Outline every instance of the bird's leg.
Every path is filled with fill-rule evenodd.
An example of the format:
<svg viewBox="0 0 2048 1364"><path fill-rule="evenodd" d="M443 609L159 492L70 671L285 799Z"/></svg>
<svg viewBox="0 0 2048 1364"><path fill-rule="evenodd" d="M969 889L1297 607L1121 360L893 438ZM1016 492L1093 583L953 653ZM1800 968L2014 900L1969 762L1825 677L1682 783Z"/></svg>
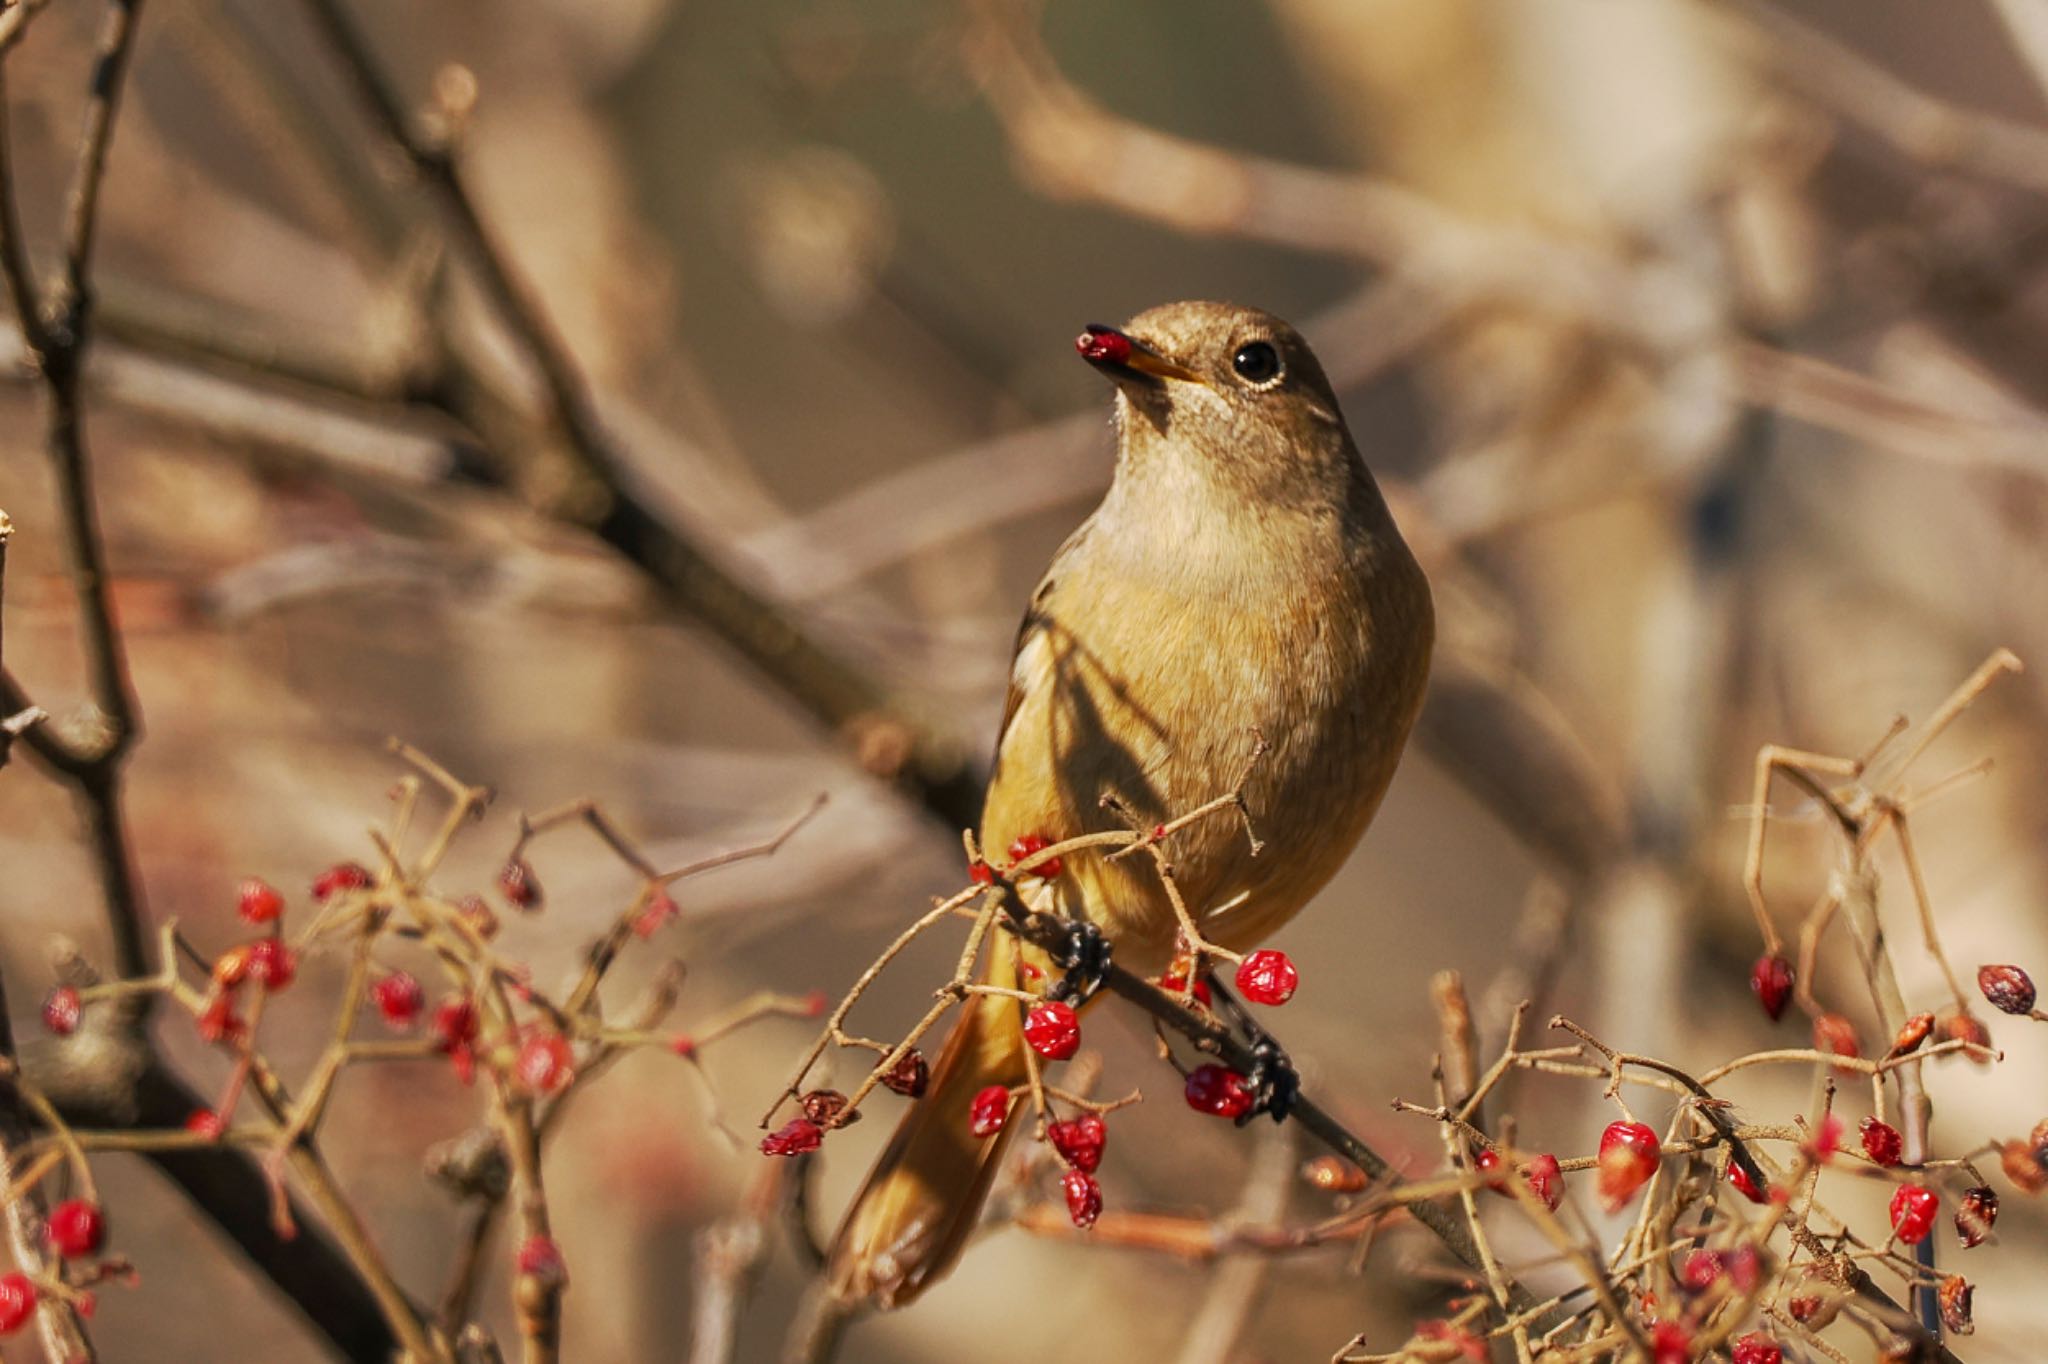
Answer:
<svg viewBox="0 0 2048 1364"><path fill-rule="evenodd" d="M1069 1000L1076 1004L1084 1002L1098 989L1110 966L1112 955L1112 944L1099 925L1084 917L1073 917L1064 921L1065 939L1058 949L1051 953L1052 963L1064 969L1064 975L1048 990L1048 997L1055 1000Z"/></svg>
<svg viewBox="0 0 2048 1364"><path fill-rule="evenodd" d="M1244 1126L1262 1113L1270 1113L1276 1122L1284 1121L1300 1091L1299 1073L1277 1041L1261 1027L1232 991L1211 975L1208 981L1214 998L1231 1023L1246 1035L1255 1060L1246 1079L1254 1095L1252 1106L1235 1120L1238 1126Z"/></svg>

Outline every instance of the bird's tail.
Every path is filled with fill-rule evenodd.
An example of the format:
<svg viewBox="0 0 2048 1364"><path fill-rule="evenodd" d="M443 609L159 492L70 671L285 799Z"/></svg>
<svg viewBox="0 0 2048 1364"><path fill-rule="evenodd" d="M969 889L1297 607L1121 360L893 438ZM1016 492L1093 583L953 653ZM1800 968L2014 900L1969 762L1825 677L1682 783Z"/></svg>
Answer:
<svg viewBox="0 0 2048 1364"><path fill-rule="evenodd" d="M926 1093L905 1116L843 1219L830 1252L825 1279L840 1301L890 1308L906 1305L951 1268L978 1219L1017 1116L997 1134L977 1138L970 1129L970 1110L977 1093L991 1085L1018 1086L1027 1080L1024 1043L1016 1000L997 996L970 996L939 1058ZM1016 945L1005 939L993 943L983 980L1016 989Z"/></svg>

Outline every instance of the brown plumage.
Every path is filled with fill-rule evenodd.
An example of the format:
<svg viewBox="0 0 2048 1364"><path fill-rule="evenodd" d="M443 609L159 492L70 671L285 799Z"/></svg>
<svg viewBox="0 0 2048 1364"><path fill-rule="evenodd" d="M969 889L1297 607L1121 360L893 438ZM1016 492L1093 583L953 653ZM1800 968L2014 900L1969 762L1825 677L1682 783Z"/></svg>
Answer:
<svg viewBox="0 0 2048 1364"><path fill-rule="evenodd" d="M1237 951L1268 937L1336 872L1379 806L1422 698L1434 632L1429 590L1352 441L1320 365L1292 327L1263 311L1199 301L1150 309L1120 330L1090 327L1079 347L1117 386L1118 467L1105 501L1058 551L1025 616L981 831L982 846L998 850L1032 832L1054 840L1118 825L1099 803L1110 792L1149 824L1229 792L1263 734L1269 746L1244 787L1249 816L1266 846L1254 858L1242 827L1218 817L1179 832L1170 848L1179 886L1206 939ZM905 1119L842 1223L826 1273L841 1298L901 1306L949 1268L971 1229L1006 1142L969 1134L966 1109L981 1087L1024 1082L1019 1006L983 996L953 1030L925 1096ZM1178 929L1170 903L1146 860L1081 856L1051 884L1063 908L1101 924L1121 965L1154 973L1171 959ZM1018 948L999 934L983 977L1014 987Z"/></svg>

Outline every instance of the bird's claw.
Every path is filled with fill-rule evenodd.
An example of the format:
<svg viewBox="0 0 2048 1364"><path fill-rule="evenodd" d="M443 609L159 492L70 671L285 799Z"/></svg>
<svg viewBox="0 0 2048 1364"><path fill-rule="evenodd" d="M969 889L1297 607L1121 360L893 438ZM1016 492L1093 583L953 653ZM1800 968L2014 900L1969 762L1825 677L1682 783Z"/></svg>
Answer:
<svg viewBox="0 0 2048 1364"><path fill-rule="evenodd" d="M1237 1126L1244 1126L1262 1113L1269 1113L1275 1122L1285 1121L1300 1091L1299 1074L1277 1042L1270 1035L1256 1034L1251 1045L1254 1062L1246 1079L1253 1093L1253 1105L1235 1119Z"/></svg>
<svg viewBox="0 0 2048 1364"><path fill-rule="evenodd" d="M1098 924L1084 917L1067 920L1065 927L1066 937L1060 948L1051 954L1053 963L1064 969L1064 975L1050 988L1049 997L1056 1000L1070 1000L1077 1004L1086 1001L1100 986L1110 967L1113 946Z"/></svg>

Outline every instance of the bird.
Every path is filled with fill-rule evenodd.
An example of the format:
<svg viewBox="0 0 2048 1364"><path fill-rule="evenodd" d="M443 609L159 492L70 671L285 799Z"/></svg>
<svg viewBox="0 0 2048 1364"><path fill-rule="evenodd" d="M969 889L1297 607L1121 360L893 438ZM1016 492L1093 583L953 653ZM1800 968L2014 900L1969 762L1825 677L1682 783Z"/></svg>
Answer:
<svg viewBox="0 0 2048 1364"><path fill-rule="evenodd" d="M1115 473L1102 502L1057 551L1031 598L1019 631L979 836L985 850L1121 827L1148 829L1236 789L1250 830L1218 817L1181 826L1165 848L1200 941L1191 944L1155 867L1144 857L1072 856L1037 885L1048 910L1092 923L1125 968L1153 975L1191 947L1243 951L1290 919L1344 863L1380 805L1424 698L1435 629L1431 591L1350 434L1327 375L1298 331L1268 311L1197 300L1153 307L1119 327L1088 325L1075 346L1114 387ZM827 1256L825 1285L847 1309L903 1307L945 1274L963 1251L1018 1117L993 1135L975 1136L969 1110L985 1088L1026 1084L1023 1008L1017 999L984 993L966 999L921 1098L905 1116L845 1214ZM1059 976L1038 949L993 933L980 979L1012 991Z"/></svg>

